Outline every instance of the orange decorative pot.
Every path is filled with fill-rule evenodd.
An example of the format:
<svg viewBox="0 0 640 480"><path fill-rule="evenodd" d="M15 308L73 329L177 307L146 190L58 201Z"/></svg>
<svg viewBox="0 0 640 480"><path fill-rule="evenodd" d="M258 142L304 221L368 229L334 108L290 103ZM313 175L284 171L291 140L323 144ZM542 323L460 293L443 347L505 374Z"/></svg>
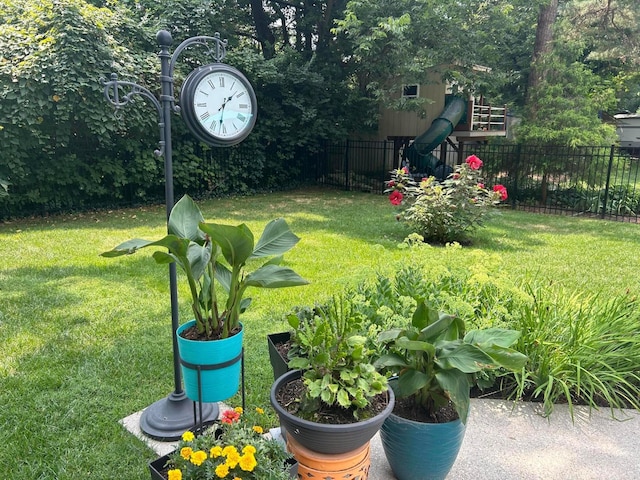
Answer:
<svg viewBox="0 0 640 480"><path fill-rule="evenodd" d="M298 478L307 480L367 480L370 466L370 442L350 452L339 454L326 454L315 452L304 447L295 441L291 436L287 436L287 448L294 456L298 463Z"/></svg>

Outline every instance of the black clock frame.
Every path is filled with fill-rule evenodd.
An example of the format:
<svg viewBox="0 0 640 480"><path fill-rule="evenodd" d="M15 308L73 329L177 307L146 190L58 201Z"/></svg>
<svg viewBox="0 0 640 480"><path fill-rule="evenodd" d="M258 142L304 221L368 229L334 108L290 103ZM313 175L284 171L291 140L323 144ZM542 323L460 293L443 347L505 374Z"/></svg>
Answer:
<svg viewBox="0 0 640 480"><path fill-rule="evenodd" d="M184 81L180 95L180 108L182 117L190 131L201 141L210 145L217 147L227 147L235 145L243 141L251 132L255 125L257 117L257 102L255 93L251 84L245 76L240 71L233 67L223 63L218 62L202 66L192 71ZM222 138L217 136L204 128L198 120L193 101L196 87L204 77L215 72L226 72L236 76L241 83L245 86L249 94L252 114L248 124L239 134L230 137Z"/></svg>

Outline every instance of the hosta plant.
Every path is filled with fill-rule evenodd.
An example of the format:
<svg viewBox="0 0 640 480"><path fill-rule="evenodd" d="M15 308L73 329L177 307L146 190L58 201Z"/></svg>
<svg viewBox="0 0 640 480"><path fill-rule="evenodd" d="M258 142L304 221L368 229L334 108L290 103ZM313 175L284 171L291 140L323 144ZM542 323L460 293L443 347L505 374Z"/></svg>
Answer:
<svg viewBox="0 0 640 480"><path fill-rule="evenodd" d="M153 257L158 264L174 263L182 269L188 283L198 336L203 339L223 339L239 331L239 316L251 303L250 298L243 298L248 287L276 288L303 285L309 283L290 268L279 265L283 254L295 246L299 240L283 218L269 221L256 244L253 234L245 224L234 226L205 222L200 209L190 197L185 195L173 206L168 223L168 235L157 241L138 239L129 240L102 254L106 257L114 257L134 253L143 248L150 247L162 248L153 252ZM266 257L273 257L250 272L246 266L249 261ZM226 299L219 298L218 283L226 293Z"/></svg>
<svg viewBox="0 0 640 480"><path fill-rule="evenodd" d="M527 361L527 357L511 348L519 338L520 332L508 329L492 328L465 332L465 324L460 318L439 312L420 299L409 325L380 333L379 340L387 352L376 361L375 366L399 377L394 389L397 398L410 398L414 407L424 409L428 415L434 416L437 410L452 404L459 418L465 424L469 408L470 392L476 373L490 369L505 368L512 371L521 370Z"/></svg>
<svg viewBox="0 0 640 480"><path fill-rule="evenodd" d="M387 182L387 191L391 203L401 209L396 218L407 222L413 232L422 236L424 241L437 243L460 242L468 241L469 234L480 225L492 207L507 199L507 189L502 185L496 185L491 189L486 188L481 177L482 162L476 155L471 155L442 182L437 181L435 177L422 178L421 182L415 182L407 167L391 171L391 180Z"/></svg>

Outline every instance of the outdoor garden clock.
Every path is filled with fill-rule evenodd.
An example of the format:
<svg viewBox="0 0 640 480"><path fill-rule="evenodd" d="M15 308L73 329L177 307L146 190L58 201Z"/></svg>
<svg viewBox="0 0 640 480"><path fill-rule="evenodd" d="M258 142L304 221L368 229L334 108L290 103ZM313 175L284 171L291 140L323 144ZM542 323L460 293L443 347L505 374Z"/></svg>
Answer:
<svg viewBox="0 0 640 480"><path fill-rule="evenodd" d="M223 63L213 63L199 68L190 73L184 82L180 96L180 105L182 116L188 127L199 140L214 146L231 146L239 143L249 135L256 123L257 105L255 93L250 83L244 75L236 69Z"/></svg>

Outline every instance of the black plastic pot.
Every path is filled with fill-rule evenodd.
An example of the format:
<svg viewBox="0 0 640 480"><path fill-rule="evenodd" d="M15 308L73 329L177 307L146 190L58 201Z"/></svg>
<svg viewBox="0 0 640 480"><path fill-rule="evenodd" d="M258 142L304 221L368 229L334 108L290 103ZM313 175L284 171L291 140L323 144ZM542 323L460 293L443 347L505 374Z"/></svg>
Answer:
<svg viewBox="0 0 640 480"><path fill-rule="evenodd" d="M303 371L293 370L279 377L272 386L270 394L270 400L279 417L281 426L295 441L304 447L317 453L338 454L350 452L363 446L373 437L380 428L385 419L391 414L395 403L395 397L392 390L388 389L388 404L384 411L374 417L359 422L348 424L323 424L309 421L293 415L284 409L278 402L276 398L278 393L282 386L301 377Z"/></svg>
<svg viewBox="0 0 640 480"><path fill-rule="evenodd" d="M165 470L165 466L171 454L167 454L149 463L149 468L152 480L167 480L167 476L162 472ZM286 460L285 466L289 471L290 479L295 480L298 478L298 469L299 463L293 458Z"/></svg>
<svg viewBox="0 0 640 480"><path fill-rule="evenodd" d="M268 334L267 336L269 356L272 367L274 378L275 380L290 370L288 366L288 359L282 357L276 346L277 344L285 343L290 340L291 334L290 332L280 332L282 333Z"/></svg>

